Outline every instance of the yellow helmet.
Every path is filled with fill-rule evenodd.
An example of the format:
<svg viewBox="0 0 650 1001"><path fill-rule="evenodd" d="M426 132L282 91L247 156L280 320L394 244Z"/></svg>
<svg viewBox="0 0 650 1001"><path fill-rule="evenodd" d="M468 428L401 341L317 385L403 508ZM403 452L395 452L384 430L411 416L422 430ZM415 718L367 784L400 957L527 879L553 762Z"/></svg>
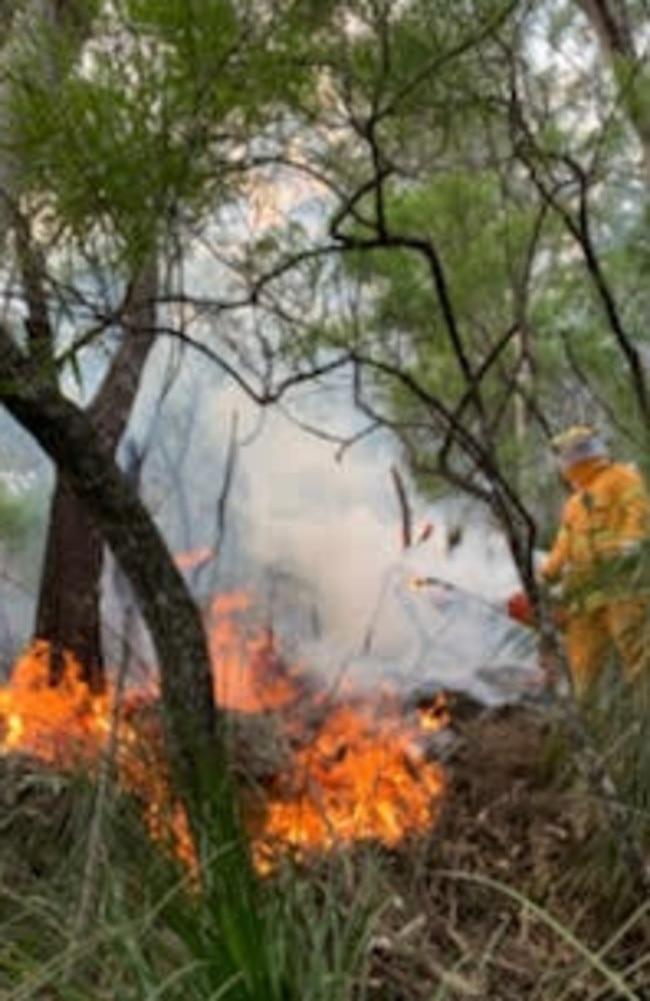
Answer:
<svg viewBox="0 0 650 1001"><path fill-rule="evenodd" d="M569 428L554 437L551 443L553 448L558 454L561 466L565 470L570 468L580 462L594 458L605 458L608 453L607 447L599 433L592 425L577 425Z"/></svg>

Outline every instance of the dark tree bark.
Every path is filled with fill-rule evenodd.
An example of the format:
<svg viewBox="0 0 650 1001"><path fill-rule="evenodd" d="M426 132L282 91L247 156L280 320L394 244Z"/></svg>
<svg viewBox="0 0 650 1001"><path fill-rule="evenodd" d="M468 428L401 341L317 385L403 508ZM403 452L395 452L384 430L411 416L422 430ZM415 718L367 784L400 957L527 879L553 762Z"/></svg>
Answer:
<svg viewBox="0 0 650 1001"><path fill-rule="evenodd" d="M61 678L66 652L71 653L81 666L82 677L94 692L102 691L105 683L105 669L101 638L100 600L104 550L101 532L63 476L57 471L35 622L34 638L47 641L50 653L50 682L55 685ZM123 312L123 339L97 395L87 410L88 416L108 453L114 456L129 419L144 367L155 338L157 275L153 262L143 270L129 288Z"/></svg>
<svg viewBox="0 0 650 1001"><path fill-rule="evenodd" d="M44 561L40 582L34 638L48 643L50 684L55 685L62 679L66 654L72 654L81 667L81 677L95 693L101 692L106 684L102 650L100 616L100 584L103 562L103 542L100 532L62 476L57 472L50 514Z"/></svg>
<svg viewBox="0 0 650 1001"><path fill-rule="evenodd" d="M131 583L155 647L160 665L162 702L171 763L177 787L185 801L195 839L199 839L208 811L212 814L217 794L228 804L229 778L213 694L212 669L200 614L152 518L102 442L86 413L63 396L58 387L19 349L6 329L0 325L0 402L35 439L58 468L68 487L83 505Z"/></svg>

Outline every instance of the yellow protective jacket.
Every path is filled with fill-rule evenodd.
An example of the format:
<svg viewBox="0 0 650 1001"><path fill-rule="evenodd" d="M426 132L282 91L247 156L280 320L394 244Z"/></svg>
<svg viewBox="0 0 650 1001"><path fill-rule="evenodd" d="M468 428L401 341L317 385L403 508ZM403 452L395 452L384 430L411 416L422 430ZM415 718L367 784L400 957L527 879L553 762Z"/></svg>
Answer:
<svg viewBox="0 0 650 1001"><path fill-rule="evenodd" d="M636 467L602 458L593 458L574 466L570 471L570 480L573 491L564 506L559 530L550 552L541 567L542 576L551 581L562 579L568 604L591 610L619 597L629 596L634 589L628 573L626 581L612 572L615 562L630 544L650 539L650 499L643 479Z"/></svg>

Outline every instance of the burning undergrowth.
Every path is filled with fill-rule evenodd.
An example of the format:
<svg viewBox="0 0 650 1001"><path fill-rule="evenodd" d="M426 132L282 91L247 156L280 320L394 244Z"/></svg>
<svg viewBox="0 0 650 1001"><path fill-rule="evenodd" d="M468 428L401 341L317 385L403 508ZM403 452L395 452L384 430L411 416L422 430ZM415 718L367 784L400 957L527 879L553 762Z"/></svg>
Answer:
<svg viewBox="0 0 650 1001"><path fill-rule="evenodd" d="M554 723L548 712L522 705L487 709L456 693L399 692L378 686L372 693L325 685L321 678L285 658L269 630L252 634L239 628L248 603L242 596L216 602L208 622L217 675L216 694L227 721L233 762L258 866L271 877L261 881L266 888L282 880L286 868L276 862L298 859L313 888L315 921L324 905L352 915L364 883L381 902L364 958L368 1001L416 1001L430 997L503 999L601 996L604 964L593 968L571 936L582 935L598 949L603 934L613 936L607 961L624 968L650 949L648 937L631 921L625 935L617 935L606 885L580 886L580 857L595 815L547 762ZM115 780L145 831L143 857L136 860L138 897L149 892L150 836L172 842L184 862L189 850L182 817L170 801L163 748L159 698L155 685L128 685L118 700L113 689L92 697L71 665L56 690L48 684L46 648L34 647L15 666L11 681L0 693L0 814L3 818L0 882L21 892L34 877L62 863L61 840L68 837L63 879L70 882L70 854L88 816L76 777L81 769L93 779L112 748ZM102 996L115 997L112 979ZM120 965L109 969L111 978L120 977ZM572 929L570 935L557 934L560 926ZM134 856L134 840L123 849ZM295 921L308 924L301 911Z"/></svg>
<svg viewBox="0 0 650 1001"><path fill-rule="evenodd" d="M247 824L258 865L265 870L283 853L303 856L359 841L375 841L390 847L412 834L428 830L435 822L444 793L445 772L432 753L431 734L448 724L443 701L408 705L395 691L380 687L371 694L347 689L343 683L333 689L300 665L290 664L282 655L270 630L249 634L240 624L249 602L243 594L219 598L211 608L208 623L211 650L215 665L215 697L224 717ZM93 770L110 755L119 788L140 802L149 831L156 839L175 842L177 854L188 860L191 854L183 813L171 802L158 690L154 683L108 687L102 696L90 693L72 659L57 687L50 685L48 648L38 642L16 663L9 683L0 692L0 747L5 755L27 754L58 769Z"/></svg>
<svg viewBox="0 0 650 1001"><path fill-rule="evenodd" d="M454 725L457 737L446 762L442 788L436 788L426 824L397 827L402 796L412 797L411 768L419 777L427 755L425 738L417 768L408 749L404 786L384 785L375 773L368 784L376 794L376 807L357 816L353 805L366 791L362 768L353 780L345 770L348 747L329 739L316 755L317 737L328 731L323 721L357 712L366 703L352 700L327 708L303 690L295 705L309 718L300 734L286 733L284 713L235 711L230 716L237 767L247 769L240 788L258 789L264 798L248 814L260 861L269 872L269 859L290 856L289 845L300 849L307 864L298 867L309 886L296 891L296 920L305 922L304 895L311 900L310 920L326 920L320 909L335 910L342 923L367 892L377 915L366 949L367 1001L418 1001L438 996L455 1000L470 997L517 1001L521 998L596 997L603 977L557 929L562 924L598 943L606 893L578 891L574 869L590 818L572 795L545 776L543 766L549 721L528 706L488 709L463 705ZM91 808L89 789L72 774L44 764L42 743L40 758L17 751L0 756L0 815L4 817L0 862L0 883L27 900L34 889L34 876L44 875L50 888L54 870L67 889ZM139 730L150 759L139 756L144 782L160 764L157 704L140 696L125 714L125 735L131 726ZM127 873L137 872L136 897L152 894L157 909L154 853L145 851L148 838L132 838L132 811L126 829L131 837L118 848L128 854ZM631 925L630 934L616 939L616 962L624 965L648 945ZM0 913L10 913L13 929L18 918L15 903L0 894ZM281 864L263 884L282 886L286 870ZM376 719L373 713L360 729L377 741ZM163 807L146 815L146 827L164 822ZM87 733L76 749L92 765ZM114 968L104 996L115 997L113 980L121 975ZM381 821L388 836L364 836ZM408 707L408 714L423 709L420 697ZM535 906L544 907L551 918L536 916ZM136 788L132 807L144 793ZM287 720L296 721L286 702ZM170 930L163 930L166 948ZM387 719L384 706L378 719Z"/></svg>

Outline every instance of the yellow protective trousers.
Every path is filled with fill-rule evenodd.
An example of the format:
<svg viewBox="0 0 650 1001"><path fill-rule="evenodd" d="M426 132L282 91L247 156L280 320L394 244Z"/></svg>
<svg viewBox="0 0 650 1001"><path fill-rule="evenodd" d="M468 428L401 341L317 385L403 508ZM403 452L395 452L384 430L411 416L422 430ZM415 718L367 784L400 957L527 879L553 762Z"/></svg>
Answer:
<svg viewBox="0 0 650 1001"><path fill-rule="evenodd" d="M644 668L650 666L650 608L647 601L642 599L624 599L602 605L592 610L570 613L565 624L565 646L570 669L574 693L578 700L584 699L600 678L610 653L617 652L623 677L628 682L633 682Z"/></svg>

